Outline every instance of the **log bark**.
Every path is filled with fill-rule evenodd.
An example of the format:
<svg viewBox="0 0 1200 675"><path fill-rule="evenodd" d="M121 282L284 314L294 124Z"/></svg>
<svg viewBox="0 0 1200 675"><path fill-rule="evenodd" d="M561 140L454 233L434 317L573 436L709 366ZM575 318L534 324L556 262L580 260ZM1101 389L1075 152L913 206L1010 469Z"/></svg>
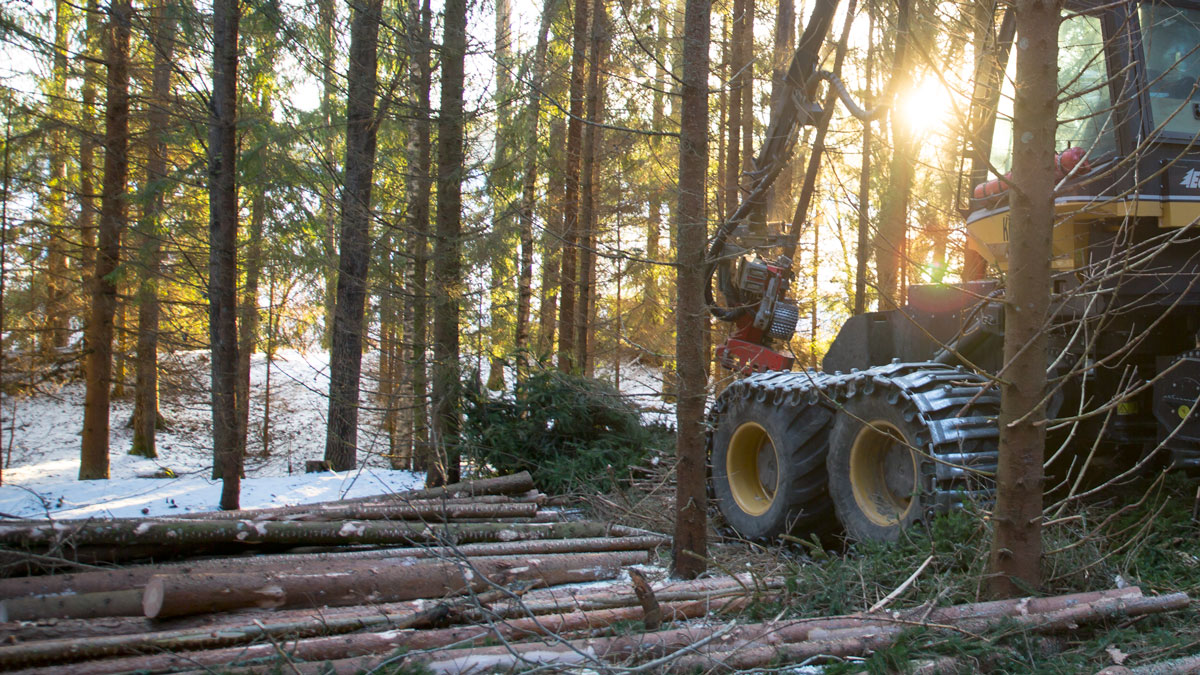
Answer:
<svg viewBox="0 0 1200 675"><path fill-rule="evenodd" d="M366 629L387 627L390 631L432 625L447 620L457 608L450 604L440 603L433 606L394 613L373 609L369 612L344 616L310 615L294 621L279 618L263 621L244 621L237 625L227 625L215 630L211 627L94 637L88 640L56 639L0 647L0 668L26 667L51 663L60 664L110 657L159 652L167 654L80 665L72 668L72 672L104 672L155 671L200 665L218 665L251 658L252 647L221 651L217 648L246 644L264 639L290 638L295 639L316 636L330 636ZM212 650L197 654L177 655L169 652ZM474 604L485 597L481 594L463 602ZM262 646L275 650L273 643ZM138 593L138 612L142 610ZM275 655L274 650L264 656Z"/></svg>
<svg viewBox="0 0 1200 675"><path fill-rule="evenodd" d="M141 617L111 617L87 620L61 620L53 622L0 624L0 634L17 642L69 640L76 641L80 638L142 635L140 639L156 640L202 632L207 637L254 634L255 621L261 621L273 636L294 638L308 635L331 635L350 625L354 631L374 625L394 627L406 617L430 609L427 599L373 605L285 610L247 610L227 615L176 617L163 620L152 620ZM481 622L487 620L516 619L560 613L569 610L587 612L634 607L638 601L632 593L605 591L582 592L575 588L553 587L526 592L518 601L491 602L487 610L479 609L482 595L463 600L461 606L450 605L453 611L444 619L450 623ZM777 596L772 592L746 588L729 577L691 582L659 584L658 597L664 603L684 604L701 603L718 612L734 612L753 601L768 601ZM194 648L214 648L239 642L198 643ZM782 588L782 581L772 581L768 586ZM369 623L379 618L381 623Z"/></svg>
<svg viewBox="0 0 1200 675"><path fill-rule="evenodd" d="M603 538L559 539L471 544L455 547L430 547L305 554L258 555L241 558L223 558L191 562L138 566L121 569L48 576L0 579L0 597L15 598L37 595L79 594L140 588L155 575L189 574L212 571L246 571L275 566L284 567L292 571L344 565L351 562L381 559L419 559L464 556L469 557L650 550L664 544L666 540L650 537L601 537Z"/></svg>
<svg viewBox="0 0 1200 675"><path fill-rule="evenodd" d="M293 574L287 573L166 575L153 577L147 584L143 602L146 617L157 618L229 610L247 607L282 608L309 606L342 606L438 597L470 591L483 591L491 585L505 585L518 581L529 581L542 586L614 578L622 565L646 562L649 558L645 552L619 552L613 553L550 555L542 557L482 557L465 562L459 561L366 566L324 574Z"/></svg>
<svg viewBox="0 0 1200 675"><path fill-rule="evenodd" d="M250 545L273 544L291 545L410 544L446 542L460 544L493 541L507 541L606 536L606 526L597 522L428 524L411 522L349 521L322 522L234 521L104 521L73 523L44 521L38 524L0 525L0 544L31 549L63 545L70 547L100 546L155 545L169 551L185 551L190 546L208 544Z"/></svg>
<svg viewBox="0 0 1200 675"><path fill-rule="evenodd" d="M474 644L498 637L507 640L604 628L621 621L632 621L640 618L640 607L623 607L592 611L578 611L535 618L529 617L479 626L468 626L436 630L405 630L415 614L398 617L363 616L331 620L328 627L339 632L364 628L388 626L388 631L298 639L278 644L266 644L128 658L72 666L72 675L103 675L126 672L155 672L188 667L230 667L273 659L282 650L296 661L323 661L391 652L401 648L409 650L441 648L452 644ZM268 625L266 630L257 626L247 626L241 631L187 631L178 636L165 634L140 635L85 642L57 641L53 644L29 645L23 648L0 647L0 666L18 666L50 662L64 663L94 658L159 650L175 652L209 645L218 640L239 639L239 644L269 635L278 636L276 626ZM703 616L712 609L703 601L664 606L666 619L677 621ZM719 609L741 608L745 604L722 605ZM322 628L321 624L314 619L310 627Z"/></svg>
<svg viewBox="0 0 1200 675"><path fill-rule="evenodd" d="M87 593L11 598L0 601L0 622L34 621L53 618L86 619L113 616L138 616L142 614L141 600L143 595L140 589L99 591Z"/></svg>
<svg viewBox="0 0 1200 675"><path fill-rule="evenodd" d="M387 503L365 502L360 504L332 505L313 508L298 507L261 512L250 519L257 521L277 520L286 521L383 520L415 520L435 522L446 522L471 518L493 520L504 518L532 518L537 515L538 505L534 503L513 503L491 504L470 502L464 503L421 501L414 503ZM230 520L235 519L222 514L215 514L215 520Z"/></svg>
<svg viewBox="0 0 1200 675"><path fill-rule="evenodd" d="M560 665L593 665L662 657L684 649L695 650L699 642L721 633L719 642L703 646L705 652L694 656L683 654L657 667L689 672L696 670L723 672L805 660L814 656L864 654L887 646L909 624L882 623L830 631L813 640L788 643L778 631L779 623L755 624L731 630L726 626L696 627L609 638L573 640L551 645L541 643L436 651L413 657L435 673L465 673L484 666L493 669L525 667L532 663ZM986 628L1011 618L1030 630L1052 632L1069 629L1080 623L1115 617L1130 617L1185 608L1190 603L1185 593L1158 597L1111 598L1083 604L1052 614L1014 614L991 617L980 622L979 627ZM342 670L354 663L360 668L379 661L359 658L335 663L331 672L352 672Z"/></svg>

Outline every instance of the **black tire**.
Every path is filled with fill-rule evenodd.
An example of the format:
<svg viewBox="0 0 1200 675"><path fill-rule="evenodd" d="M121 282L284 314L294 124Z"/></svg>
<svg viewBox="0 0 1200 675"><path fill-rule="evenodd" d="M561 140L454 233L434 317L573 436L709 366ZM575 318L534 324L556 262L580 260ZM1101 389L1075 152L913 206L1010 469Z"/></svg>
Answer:
<svg viewBox="0 0 1200 675"><path fill-rule="evenodd" d="M935 464L928 456L912 450L913 446L926 450L919 441L923 429L918 416L905 413L903 400L889 402L884 391L877 389L871 393L850 398L838 416L831 432L828 465L829 492L835 509L848 537L855 540L896 541L904 529L923 519L930 505Z"/></svg>
<svg viewBox="0 0 1200 675"><path fill-rule="evenodd" d="M837 528L827 490L825 463L832 413L826 408L802 397L741 385L736 392L725 392L714 411L715 428L710 437L710 483L713 497L728 524L745 539L770 542L785 533L804 538L836 532Z"/></svg>

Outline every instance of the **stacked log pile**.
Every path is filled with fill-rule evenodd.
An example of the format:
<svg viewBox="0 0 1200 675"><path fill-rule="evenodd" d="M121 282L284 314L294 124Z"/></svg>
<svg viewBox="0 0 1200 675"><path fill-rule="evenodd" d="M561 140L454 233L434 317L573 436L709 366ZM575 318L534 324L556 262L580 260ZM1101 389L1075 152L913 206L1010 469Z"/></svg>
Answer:
<svg viewBox="0 0 1200 675"><path fill-rule="evenodd" d="M862 654L890 645L903 630L914 626L976 634L1002 622L1036 632L1062 631L1086 622L1179 609L1189 602L1184 594L1148 598L1135 588L1066 596L826 618L746 623L744 610L756 603L786 599L783 581L742 575L683 582L651 582L630 565L649 562L662 536L588 521L567 521L545 508L527 473L429 491L328 504L157 519L0 522L0 553L10 575L0 580L0 671L82 674L265 671L286 663L285 672L363 672L391 663L419 663L436 673L471 673L542 665L600 670L617 665L641 671L728 671ZM606 581L606 585L566 586L576 582Z"/></svg>

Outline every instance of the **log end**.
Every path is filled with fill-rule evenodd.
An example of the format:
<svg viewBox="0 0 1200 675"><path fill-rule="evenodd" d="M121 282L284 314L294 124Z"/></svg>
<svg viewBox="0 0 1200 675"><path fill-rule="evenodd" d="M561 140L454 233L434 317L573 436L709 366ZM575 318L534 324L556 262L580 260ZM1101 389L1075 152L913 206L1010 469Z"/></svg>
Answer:
<svg viewBox="0 0 1200 675"><path fill-rule="evenodd" d="M163 608L165 592L164 589L164 576L153 576L147 583L144 590L142 604L144 616L148 618L159 618Z"/></svg>

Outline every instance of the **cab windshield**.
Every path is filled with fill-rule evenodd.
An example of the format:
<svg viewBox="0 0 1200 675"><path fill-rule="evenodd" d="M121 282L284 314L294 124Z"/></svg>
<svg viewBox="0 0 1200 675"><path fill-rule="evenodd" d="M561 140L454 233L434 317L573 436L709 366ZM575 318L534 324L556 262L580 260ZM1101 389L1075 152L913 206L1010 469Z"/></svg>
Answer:
<svg viewBox="0 0 1200 675"><path fill-rule="evenodd" d="M1184 135L1192 138L1200 133L1200 23L1200 9L1183 8L1162 4L1143 4L1138 10L1146 68L1151 120L1154 129L1160 133Z"/></svg>
<svg viewBox="0 0 1200 675"><path fill-rule="evenodd" d="M1083 147L1091 159L1116 152L1114 119L1109 88L1110 80L1104 55L1104 40L1100 18L1092 16L1076 15L1063 20L1059 32L1059 91L1058 124L1056 132L1056 153L1072 147ZM1010 52L997 111L997 117L991 147L991 165L1001 174L1010 171L1012 162L1013 98L1017 49Z"/></svg>

